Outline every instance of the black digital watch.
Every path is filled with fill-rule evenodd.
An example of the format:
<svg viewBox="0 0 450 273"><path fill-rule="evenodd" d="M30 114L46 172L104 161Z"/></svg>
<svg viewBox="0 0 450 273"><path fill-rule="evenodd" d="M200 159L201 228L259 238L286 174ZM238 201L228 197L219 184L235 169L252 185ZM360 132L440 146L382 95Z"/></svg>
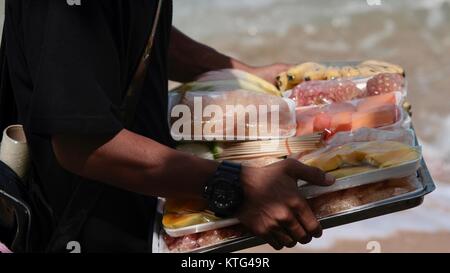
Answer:
<svg viewBox="0 0 450 273"><path fill-rule="evenodd" d="M205 187L204 193L204 197L208 202L208 208L215 213L216 216L223 218L230 217L234 215L241 204L243 200L243 191L240 180L241 172L241 166L242 165L227 161L223 161L217 169L213 177L210 179Z"/></svg>

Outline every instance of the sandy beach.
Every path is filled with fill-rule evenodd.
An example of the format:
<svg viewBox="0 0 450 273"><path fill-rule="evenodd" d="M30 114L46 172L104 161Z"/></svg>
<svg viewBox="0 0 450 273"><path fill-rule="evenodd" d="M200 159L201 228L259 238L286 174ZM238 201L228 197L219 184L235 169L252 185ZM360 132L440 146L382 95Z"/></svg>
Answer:
<svg viewBox="0 0 450 273"><path fill-rule="evenodd" d="M337 240L331 247L325 248L312 248L299 246L295 248L282 250L281 253L318 253L322 252L329 253L400 253L406 252L419 253L450 253L450 231L440 231L431 233L417 232L408 231L410 232L397 232L387 237L368 237L366 241L356 240ZM243 253L265 253L271 250L267 245L240 251Z"/></svg>

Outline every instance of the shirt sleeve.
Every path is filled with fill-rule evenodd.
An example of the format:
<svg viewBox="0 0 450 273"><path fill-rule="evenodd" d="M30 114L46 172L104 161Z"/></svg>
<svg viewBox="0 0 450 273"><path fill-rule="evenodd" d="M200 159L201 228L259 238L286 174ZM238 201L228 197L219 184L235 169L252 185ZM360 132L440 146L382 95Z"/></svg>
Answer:
<svg viewBox="0 0 450 273"><path fill-rule="evenodd" d="M42 45L31 43L25 45L26 52L39 51L39 57L33 69L33 90L30 105L28 121L29 127L33 133L50 135L59 134L113 134L118 132L123 128L118 113L124 86L121 82L121 72L118 46L122 42L117 40L118 35L113 32L113 27L104 7L103 1L81 1L81 5L69 5L67 1L55 0L48 0L46 22L42 24L43 30ZM34 31L32 25L28 31Z"/></svg>

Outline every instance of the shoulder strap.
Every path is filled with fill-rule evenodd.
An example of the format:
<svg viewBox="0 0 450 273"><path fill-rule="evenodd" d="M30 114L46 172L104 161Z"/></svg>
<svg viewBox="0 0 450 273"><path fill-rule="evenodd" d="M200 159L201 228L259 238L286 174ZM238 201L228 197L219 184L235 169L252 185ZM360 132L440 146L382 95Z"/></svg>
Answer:
<svg viewBox="0 0 450 273"><path fill-rule="evenodd" d="M125 126L126 127L130 128L134 121L137 104L139 98L139 94L142 90L144 80L147 70L149 61L153 46L154 39L156 32L160 16L163 0L159 0L151 31L146 45L142 56L138 65L135 73L131 81L124 99L122 107L122 120Z"/></svg>
<svg viewBox="0 0 450 273"><path fill-rule="evenodd" d="M54 252L60 252L65 250L68 242L78 235L93 208L103 192L105 185L101 183L80 181L65 209L61 218L53 234L47 249L47 251ZM127 128L131 128L133 124L139 95L142 90L144 80L147 69L160 16L163 0L158 0L158 5L149 36L142 56L128 88L120 112L123 124Z"/></svg>

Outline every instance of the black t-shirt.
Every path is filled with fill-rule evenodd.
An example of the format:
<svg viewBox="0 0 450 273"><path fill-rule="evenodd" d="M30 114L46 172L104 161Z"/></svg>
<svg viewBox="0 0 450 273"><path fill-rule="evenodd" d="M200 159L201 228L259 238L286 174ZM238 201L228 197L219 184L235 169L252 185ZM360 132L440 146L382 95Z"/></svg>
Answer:
<svg viewBox="0 0 450 273"><path fill-rule="evenodd" d="M17 105L19 120L24 126L30 147L32 163L37 173L38 179L58 221L78 183L94 183L65 171L58 163L51 147L51 136L55 134L114 134L124 128L118 117L118 110L138 63L150 32L157 5L155 0L109 0L81 1L81 5L70 5L64 0L6 0L4 33L6 40L6 51L11 83ZM154 210L155 199L107 186L78 237L71 239L80 241L82 251L149 251L148 242ZM167 145L172 145L167 120L167 57L172 16L172 2L168 0L164 3L152 53L151 60L137 108L133 131Z"/></svg>

